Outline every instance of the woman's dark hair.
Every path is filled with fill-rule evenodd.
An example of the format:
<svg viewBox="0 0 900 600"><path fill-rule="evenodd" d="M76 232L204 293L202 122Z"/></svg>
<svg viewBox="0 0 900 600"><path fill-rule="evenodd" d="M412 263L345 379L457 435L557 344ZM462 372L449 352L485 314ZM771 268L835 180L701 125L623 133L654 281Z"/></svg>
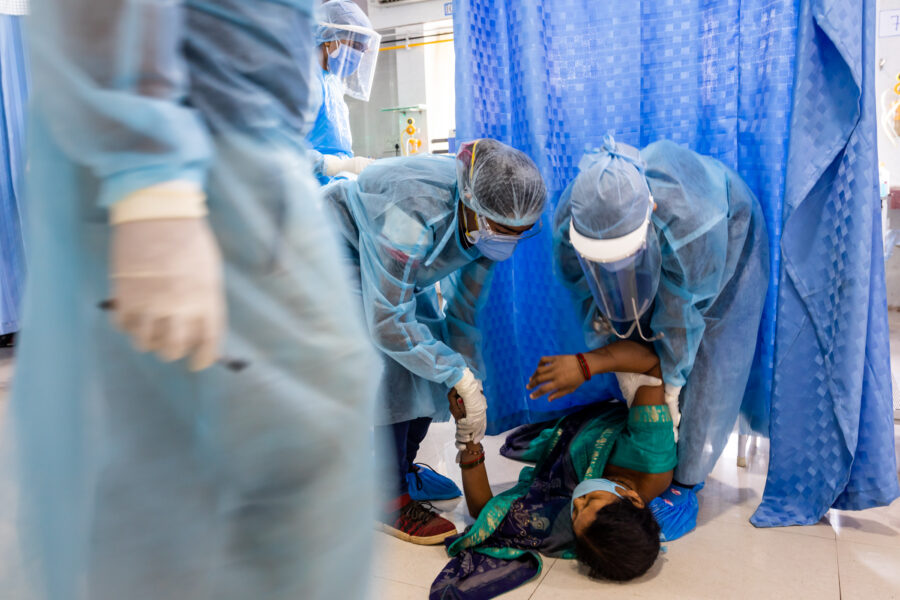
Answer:
<svg viewBox="0 0 900 600"><path fill-rule="evenodd" d="M630 580L645 574L654 563L660 551L660 528L651 511L648 507L639 508L627 499L621 499L599 510L594 521L580 536L576 535L575 548L578 559L589 568L591 577L620 581Z"/></svg>

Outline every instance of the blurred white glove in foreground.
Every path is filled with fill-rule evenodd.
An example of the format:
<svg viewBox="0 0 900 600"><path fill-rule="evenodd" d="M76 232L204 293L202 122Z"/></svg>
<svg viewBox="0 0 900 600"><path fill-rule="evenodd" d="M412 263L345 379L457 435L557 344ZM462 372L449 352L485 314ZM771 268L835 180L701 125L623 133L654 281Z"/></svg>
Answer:
<svg viewBox="0 0 900 600"><path fill-rule="evenodd" d="M111 210L112 233L109 270L114 304L114 324L132 338L134 345L141 351L157 353L164 361L173 361L189 356L191 370L202 370L213 364L219 356L220 345L225 331L226 312L222 272L222 260L219 248L205 216L205 208L201 191L198 206L196 195L187 203L170 202L163 184L138 193L136 202L127 201ZM167 213L175 218L154 218L154 214Z"/></svg>

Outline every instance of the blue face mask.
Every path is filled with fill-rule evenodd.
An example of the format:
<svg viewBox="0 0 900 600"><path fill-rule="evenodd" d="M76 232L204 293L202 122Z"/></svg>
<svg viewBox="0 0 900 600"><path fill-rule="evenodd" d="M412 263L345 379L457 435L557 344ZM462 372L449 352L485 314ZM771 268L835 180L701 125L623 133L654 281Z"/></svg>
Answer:
<svg viewBox="0 0 900 600"><path fill-rule="evenodd" d="M329 71L341 77L346 77L352 75L359 68L363 56L362 52L351 47L345 44L340 43L336 50L328 54L328 67Z"/></svg>
<svg viewBox="0 0 900 600"><path fill-rule="evenodd" d="M504 261L511 257L522 236L501 234L493 231L485 218L480 215L476 215L476 220L479 228L473 232L467 232L467 237L485 257L496 262Z"/></svg>
<svg viewBox="0 0 900 600"><path fill-rule="evenodd" d="M484 256L494 261L499 262L504 261L511 257L518 243L518 239L508 239L508 235L502 238L485 236L476 240L474 244Z"/></svg>
<svg viewBox="0 0 900 600"><path fill-rule="evenodd" d="M603 491L612 493L620 498L624 497L615 489L618 487L625 488L623 485L604 478L597 478L595 479L587 479L579 483L573 491L571 505L570 513L574 514L574 500L593 492L598 491Z"/></svg>

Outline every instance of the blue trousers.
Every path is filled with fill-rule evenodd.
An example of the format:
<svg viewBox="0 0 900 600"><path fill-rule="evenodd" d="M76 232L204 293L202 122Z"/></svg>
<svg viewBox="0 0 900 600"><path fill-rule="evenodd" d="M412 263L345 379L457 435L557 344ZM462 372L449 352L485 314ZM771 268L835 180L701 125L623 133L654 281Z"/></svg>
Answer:
<svg viewBox="0 0 900 600"><path fill-rule="evenodd" d="M389 470L395 479L393 483L393 493L389 493L387 497L398 497L408 493L408 486L406 476L415 460L420 445L426 435L432 419L427 417L423 417L376 428L380 436L394 452L393 460L387 464L394 467Z"/></svg>

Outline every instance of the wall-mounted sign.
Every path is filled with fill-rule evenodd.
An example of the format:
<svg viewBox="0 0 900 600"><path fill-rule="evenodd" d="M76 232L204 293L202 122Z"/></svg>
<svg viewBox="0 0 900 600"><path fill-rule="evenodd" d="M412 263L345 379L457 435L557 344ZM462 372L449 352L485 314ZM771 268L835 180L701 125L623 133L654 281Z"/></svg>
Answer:
<svg viewBox="0 0 900 600"><path fill-rule="evenodd" d="M879 37L885 37L900 36L900 10L886 10L879 13Z"/></svg>

